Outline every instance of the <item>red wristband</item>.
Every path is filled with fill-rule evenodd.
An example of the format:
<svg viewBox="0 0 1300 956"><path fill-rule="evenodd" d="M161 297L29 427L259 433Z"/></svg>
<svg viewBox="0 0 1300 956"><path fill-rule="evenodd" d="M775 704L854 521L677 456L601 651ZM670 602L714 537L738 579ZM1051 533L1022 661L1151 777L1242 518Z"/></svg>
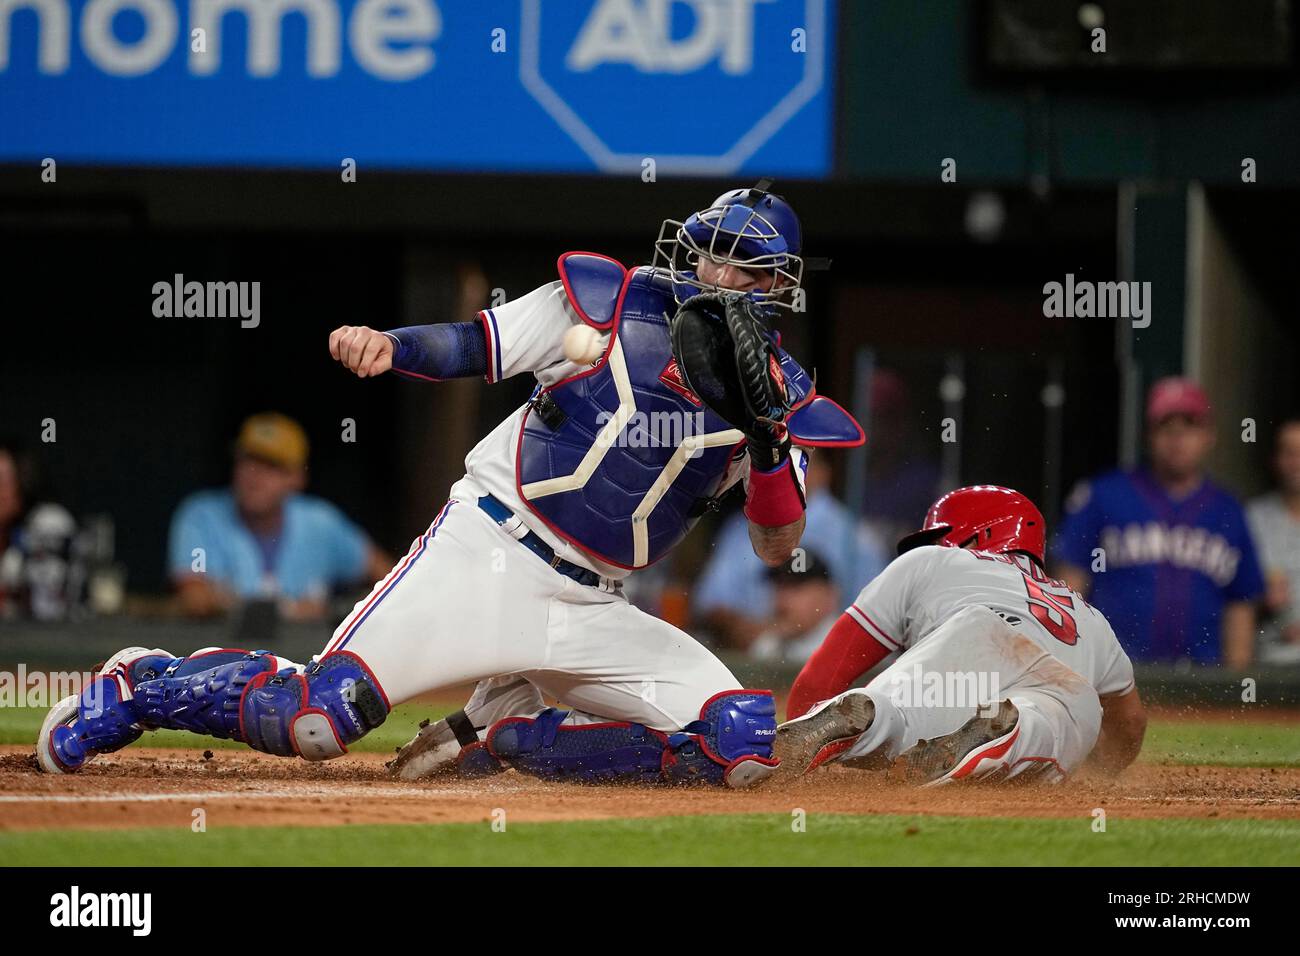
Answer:
<svg viewBox="0 0 1300 956"><path fill-rule="evenodd" d="M751 466L744 512L747 518L754 523L766 527L778 527L795 522L803 515L805 508L803 497L793 470L793 459L788 459L768 473Z"/></svg>

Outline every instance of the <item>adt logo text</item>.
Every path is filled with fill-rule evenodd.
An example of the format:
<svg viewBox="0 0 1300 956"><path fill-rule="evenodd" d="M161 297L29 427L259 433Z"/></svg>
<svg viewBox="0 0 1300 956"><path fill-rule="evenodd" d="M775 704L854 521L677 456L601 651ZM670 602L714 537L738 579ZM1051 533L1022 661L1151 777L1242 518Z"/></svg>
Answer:
<svg viewBox="0 0 1300 956"><path fill-rule="evenodd" d="M558 4L524 0L521 12L521 80L530 93L600 168L610 171L637 171L646 157L654 158L660 170L669 173L729 173L739 168L814 99L824 94L830 14L826 0L599 0ZM797 32L803 43L791 42Z"/></svg>

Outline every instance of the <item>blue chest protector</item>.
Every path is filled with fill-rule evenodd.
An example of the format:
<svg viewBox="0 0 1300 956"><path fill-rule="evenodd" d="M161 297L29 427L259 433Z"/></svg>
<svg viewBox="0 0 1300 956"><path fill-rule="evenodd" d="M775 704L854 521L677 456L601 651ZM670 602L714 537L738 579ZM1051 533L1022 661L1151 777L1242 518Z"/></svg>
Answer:
<svg viewBox="0 0 1300 956"><path fill-rule="evenodd" d="M716 494L733 458L742 452L744 436L703 405L684 385L672 354L668 322L677 307L668 276L644 267L630 271L611 259L587 253L567 253L559 259L559 270L571 304L587 324L610 333L603 356L594 366L534 394L521 429L517 477L520 499L558 535L609 564L632 570L658 561L682 540ZM813 383L805 371L783 350L778 351L793 405L800 405L787 422L796 445L849 446L864 441L859 425L835 403L813 396Z"/></svg>

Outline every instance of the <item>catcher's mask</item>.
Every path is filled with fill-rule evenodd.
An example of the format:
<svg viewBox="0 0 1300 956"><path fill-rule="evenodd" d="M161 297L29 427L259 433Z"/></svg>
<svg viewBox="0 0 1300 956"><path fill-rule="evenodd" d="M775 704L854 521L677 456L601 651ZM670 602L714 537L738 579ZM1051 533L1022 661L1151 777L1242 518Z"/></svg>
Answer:
<svg viewBox="0 0 1300 956"><path fill-rule="evenodd" d="M1025 495L1007 487L982 485L961 488L943 495L931 506L921 529L902 538L897 545L899 554L924 545L968 548L996 553L1023 552L1034 558L1041 567L1044 563L1045 539L1045 521L1040 511Z"/></svg>
<svg viewBox="0 0 1300 956"><path fill-rule="evenodd" d="M749 292L749 296L764 304L791 309L793 294L802 284L804 263L801 257L801 228L795 212L783 198L768 191L771 182L763 179L754 187L731 190L716 198L709 208L694 213L684 221L664 220L656 243L652 266L672 276L675 299L680 303L697 292L729 291L701 281L697 275L697 266L703 256L720 265L732 265L746 270L767 272L774 277L770 290Z"/></svg>

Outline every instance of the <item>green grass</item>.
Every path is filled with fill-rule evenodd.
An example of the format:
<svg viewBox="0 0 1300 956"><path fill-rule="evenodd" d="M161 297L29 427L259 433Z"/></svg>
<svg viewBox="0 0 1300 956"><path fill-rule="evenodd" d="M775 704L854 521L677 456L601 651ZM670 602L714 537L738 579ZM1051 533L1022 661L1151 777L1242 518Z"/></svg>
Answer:
<svg viewBox="0 0 1300 956"><path fill-rule="evenodd" d="M326 828L220 828L196 835L187 828L90 831L59 830L0 833L0 858L8 865L279 865L290 859L297 865L772 865L958 865L1211 866L1234 865L1295 865L1300 863L1300 821L1110 819L1106 833L1092 832L1090 819L1017 819L887 815L853 816L811 814L804 832L792 832L792 817L778 814L750 815L674 817L631 820L508 824L504 832L493 832L489 823L430 825L361 825Z"/></svg>
<svg viewBox="0 0 1300 956"><path fill-rule="evenodd" d="M1232 722L1187 720L1173 721L1151 720L1140 759L1146 762L1189 765L1300 767L1300 727L1275 723L1236 721Z"/></svg>
<svg viewBox="0 0 1300 956"><path fill-rule="evenodd" d="M1145 762L1229 766L1300 766L1300 731L1295 727L1276 723L1239 721L1151 720L1141 759ZM440 717L457 706L454 702L444 700L432 702L412 702L398 706L382 726L350 747L354 751L390 753L413 736L424 717ZM30 708L0 708L0 744L32 744L46 712ZM160 731L145 735L141 742L144 746L223 749L243 749L242 744L175 731Z"/></svg>

